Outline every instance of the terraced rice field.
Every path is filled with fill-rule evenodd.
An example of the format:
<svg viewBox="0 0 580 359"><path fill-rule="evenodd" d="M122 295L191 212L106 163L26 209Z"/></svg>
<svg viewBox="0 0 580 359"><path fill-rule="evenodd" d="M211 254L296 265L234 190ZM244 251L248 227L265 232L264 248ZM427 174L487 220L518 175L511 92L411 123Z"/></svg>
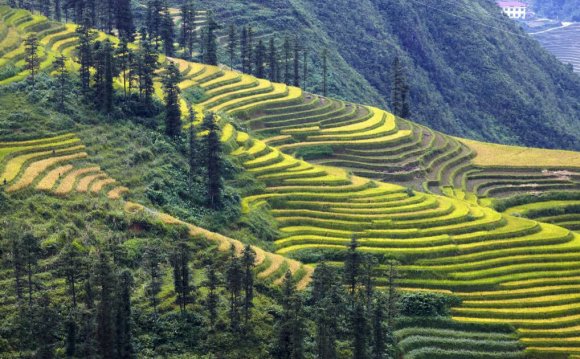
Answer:
<svg viewBox="0 0 580 359"><path fill-rule="evenodd" d="M66 195L73 192L80 192L105 193L109 198L118 197L128 190L118 184L98 167L90 164L85 148L81 143L80 139L73 134L66 134L55 137L16 142L0 142L0 182L5 191L9 193L29 189L33 189L45 191L60 195Z"/></svg>
<svg viewBox="0 0 580 359"><path fill-rule="evenodd" d="M277 283L287 269L291 269L303 287L309 281L311 268L289 258L311 262L312 253L339 260L352 236L358 237L361 251L401 261L402 285L407 288L449 291L463 298L463 305L453 309L453 321L425 333L424 326L408 323L396 332L401 345L410 358L448 357L453 338L468 349L464 357L476 357L482 353L492 353L499 358L521 358L520 346L552 358L562 354L580 354L580 296L575 294L580 286L580 236L561 218L551 223L543 216L530 219L514 215L520 211L538 210L531 205L499 213L487 206L496 197L557 191L574 194L579 192L580 163L574 155L564 163L550 161L519 168L508 162L487 163L487 156L497 156L498 152L485 152L485 145L460 140L393 116L383 110L304 93L300 89L209 66L178 61L184 80L181 86L184 90L195 87L205 90L205 95L199 104L202 108L238 117L242 126L222 121L222 141L244 168L265 184L265 190L243 199L242 208L245 213L266 205L278 222L282 235L275 241L276 255L260 251L260 276ZM98 167L82 161L83 148L73 134L29 142L0 144L1 172L9 191L33 187L58 193L103 191L113 198L123 193ZM19 22L9 28L29 22L25 15L1 8L4 24ZM214 234L204 233L224 245L222 249L242 245ZM385 285L385 266L377 268L375 280L378 285ZM8 62L15 61L17 48L2 56ZM517 338L502 326L507 323L517 328ZM158 213L166 223L181 223L176 219ZM75 155L80 157L59 161L49 159ZM493 338L485 343L482 338L488 331ZM69 49L66 40L56 51ZM501 153L514 152L513 148L501 148ZM573 208L575 204L566 199L564 206ZM138 206L131 206L130 210L147 210ZM63 39L45 42L52 45ZM191 227L192 233L203 230Z"/></svg>
<svg viewBox="0 0 580 359"><path fill-rule="evenodd" d="M575 72L580 73L580 23L576 23L569 26L536 34L531 35L538 40L540 44L565 64L571 64L573 67Z"/></svg>

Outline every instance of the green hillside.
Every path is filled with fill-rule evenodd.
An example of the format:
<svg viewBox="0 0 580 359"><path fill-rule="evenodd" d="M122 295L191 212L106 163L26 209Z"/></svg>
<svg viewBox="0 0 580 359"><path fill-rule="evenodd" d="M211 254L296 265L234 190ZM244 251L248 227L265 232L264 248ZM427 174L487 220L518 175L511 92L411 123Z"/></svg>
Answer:
<svg viewBox="0 0 580 359"><path fill-rule="evenodd" d="M124 114L98 114L80 101L77 87L71 88L65 114L53 109L55 93L48 77L33 86L23 81L30 73L22 67L24 37L34 31L41 40L41 70L50 75L57 55L63 53L75 58L77 37L73 26L64 26L20 10L0 6L0 33L12 35L0 37L1 100L0 179L6 180L1 205L8 223L2 227L5 239L24 229L41 239L43 255L34 278L52 293L52 300L62 304L66 288L53 263L64 246L86 226L94 233L82 239L84 250L96 254L110 245L120 258L99 258L100 270L111 263L131 271L135 281L135 344L140 356L197 357L272 357L273 321L285 305L278 289L287 272L299 289L306 289L306 332L315 333L321 317L336 320L340 329L354 311L342 319L340 300L331 295L326 307L316 301L324 286L312 268L339 267L348 260L354 238L357 252L377 261L366 273L370 282L389 293L394 279L404 295L398 304L399 316L390 326L400 355L409 358L566 358L580 354L580 298L578 294L580 245L580 153L496 145L453 137L374 107L312 94L301 89L204 64L174 60L181 74L183 130L194 126L205 139L202 119L188 117L206 111L216 113L227 166L225 210L216 212L202 207L199 192L187 192L185 149L160 133L159 118L123 118ZM245 244L254 244L257 287L254 314L246 335L231 335L227 328L228 308L222 304L215 332L190 333L180 320L168 264L164 261L160 292L154 296L166 327L153 327L163 341L151 334L147 320L156 309L147 300L149 273L142 266L152 248L175 244L178 238L197 248L192 266L197 283L207 280L206 263L216 261L219 268L228 267L229 249L240 255ZM12 269L3 269L1 318L17 324L17 296ZM8 339L0 342L0 350L18 356L20 326L4 327ZM351 358L357 347L339 331L337 358ZM312 357L320 348L307 339L304 357ZM161 71L154 77L156 95L161 95ZM168 333L175 333L177 348L172 348ZM93 279L103 289L107 281L98 276ZM228 293L220 289L221 302L227 302ZM204 187L199 173L193 186ZM117 39L99 32L96 39ZM201 312L203 300L190 307ZM69 70L76 71L78 64L68 61ZM394 276L392 259L400 263ZM9 224L19 218L33 222ZM193 321L208 321L205 313ZM189 103L197 113L188 114ZM202 227L222 232L213 234ZM208 294L201 288L200 299Z"/></svg>
<svg viewBox="0 0 580 359"><path fill-rule="evenodd" d="M539 44L519 29L517 24L504 17L492 1L446 1L435 4L418 1L316 1L294 0L271 3L260 1L237 2L233 1L199 1L197 6L203 9L213 9L226 34L228 25L233 22L239 25L251 25L255 28L257 37L266 40L274 34L281 42L284 36L298 37L300 44L308 50L314 80L305 88L315 93L322 93L320 77L321 49L329 48L331 67L330 94L334 97L381 107L391 102L391 64L395 56L401 57L407 69L411 83L412 120L447 133L487 141L547 148L579 149L577 139L580 134L578 100L580 89L580 78L543 50Z"/></svg>

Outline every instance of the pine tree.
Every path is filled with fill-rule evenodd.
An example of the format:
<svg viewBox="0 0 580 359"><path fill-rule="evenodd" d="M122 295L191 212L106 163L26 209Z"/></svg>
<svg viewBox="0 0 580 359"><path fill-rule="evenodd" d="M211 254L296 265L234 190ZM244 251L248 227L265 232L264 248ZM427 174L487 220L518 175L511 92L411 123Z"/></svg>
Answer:
<svg viewBox="0 0 580 359"><path fill-rule="evenodd" d="M131 66L132 54L132 50L129 49L128 43L126 38L122 38L115 52L115 57L117 61L118 68L122 76L124 97L127 98L128 94L128 87L130 87L131 80L129 73Z"/></svg>
<svg viewBox="0 0 580 359"><path fill-rule="evenodd" d="M242 282L244 290L244 294L243 311L245 324L247 324L251 316L251 308L253 307L254 287L254 276L253 269L255 265L256 258L256 254L250 245L246 245L243 251L242 256L241 262L243 269L243 277Z"/></svg>
<svg viewBox="0 0 580 359"><path fill-rule="evenodd" d="M154 41L157 48L159 44L159 38L161 33L162 21L163 23L162 10L163 8L161 0L149 0L147 7L147 17L146 21L147 29L147 33L149 34L149 38Z"/></svg>
<svg viewBox="0 0 580 359"><path fill-rule="evenodd" d="M300 49L298 41L298 39L295 39L293 48L294 54L293 58L294 68L294 78L293 85L297 87L301 86L300 85L300 53Z"/></svg>
<svg viewBox="0 0 580 359"><path fill-rule="evenodd" d="M60 271L66 281L73 308L77 309L77 299L78 293L77 284L85 277L87 268L86 251L78 241L71 241L65 245L59 254L59 265Z"/></svg>
<svg viewBox="0 0 580 359"><path fill-rule="evenodd" d="M397 282L399 278L398 269L398 264L395 260L390 260L387 264L388 268L387 279L387 291L388 295L387 308L387 324L389 328L393 328L394 321L397 315L397 305L399 298L397 288Z"/></svg>
<svg viewBox="0 0 580 359"><path fill-rule="evenodd" d="M247 32L247 43L246 54L247 72L251 74L253 73L254 51L254 32L253 28L249 25Z"/></svg>
<svg viewBox="0 0 580 359"><path fill-rule="evenodd" d="M131 337L131 295L133 284L133 278L129 270L124 269L119 276L119 282L117 288L115 318L115 327L116 333L115 337L116 357L120 359L129 359L133 357L133 349Z"/></svg>
<svg viewBox="0 0 580 359"><path fill-rule="evenodd" d="M162 81L165 99L166 117L166 125L165 129L168 136L174 138L178 138L181 133L181 114L179 94L180 94L180 89L178 85L181 80L181 74L174 62L170 61L166 67L165 74Z"/></svg>
<svg viewBox="0 0 580 359"><path fill-rule="evenodd" d="M204 62L209 65L218 66L217 41L215 32L219 27L210 11L208 15L208 23L207 23L205 39L206 40Z"/></svg>
<svg viewBox="0 0 580 359"><path fill-rule="evenodd" d="M355 292L358 284L361 259L360 253L357 251L358 245L359 247L357 237L353 235L350 242L346 256L344 266L344 280L349 289L350 295L354 301Z"/></svg>
<svg viewBox="0 0 580 359"><path fill-rule="evenodd" d="M287 271L282 284L282 312L276 324L277 337L273 354L276 359L300 359L304 358L304 351L303 344L305 331L304 330L304 322L302 310L302 300L296 292L295 284L290 271Z"/></svg>
<svg viewBox="0 0 580 359"><path fill-rule="evenodd" d="M386 341L386 331L384 326L385 316L384 308L388 305L383 295L379 295L376 299L372 308L372 336L373 340L372 351L372 359L385 359Z"/></svg>
<svg viewBox="0 0 580 359"><path fill-rule="evenodd" d="M235 53L237 49L237 43L236 30L235 25L231 24L229 29L228 40L228 51L230 59L230 68L233 72L234 66L234 59Z"/></svg>
<svg viewBox="0 0 580 359"><path fill-rule="evenodd" d="M35 33L28 35L25 41L25 69L30 72L28 78L34 86L35 82L36 76L40 68L40 59L38 54L38 50L39 44L37 37Z"/></svg>
<svg viewBox="0 0 580 359"><path fill-rule="evenodd" d="M240 41L241 61L242 66L242 70L243 74L248 72L247 67L247 58L248 38L248 34L247 27L244 26L242 29Z"/></svg>
<svg viewBox="0 0 580 359"><path fill-rule="evenodd" d="M226 268L226 287L230 296L229 300L230 302L229 309L230 329L235 333L239 332L240 328L240 300L243 283L243 269L239 259L235 254L234 248L232 247L231 255Z"/></svg>
<svg viewBox="0 0 580 359"><path fill-rule="evenodd" d="M283 45L284 57L284 64L285 68L284 77L284 83L288 84L288 86L291 82L290 67L290 63L291 49L290 40L286 37Z"/></svg>
<svg viewBox="0 0 580 359"><path fill-rule="evenodd" d="M193 199L193 184L196 167L198 160L198 154L197 133L196 128L194 124L195 120L195 112L191 105L188 106L189 117L188 122L189 126L188 133L188 163L189 167L188 178L188 186L189 194Z"/></svg>
<svg viewBox="0 0 580 359"><path fill-rule="evenodd" d="M393 62L392 69L392 84L393 82L391 101L391 106L394 114L399 117L408 118L411 116L409 100L409 87L404 67L399 57L396 56Z"/></svg>
<svg viewBox="0 0 580 359"><path fill-rule="evenodd" d="M255 55L255 73L256 77L260 78L264 78L265 76L265 66L266 49L262 40L260 39L256 48Z"/></svg>
<svg viewBox="0 0 580 359"><path fill-rule="evenodd" d="M108 39L101 43L96 52L96 59L95 64L96 70L95 74L96 96L95 96L101 110L107 113L111 112L113 105L113 99L114 93L113 82L115 75L115 67L113 55L115 51L111 42Z"/></svg>
<svg viewBox="0 0 580 359"><path fill-rule="evenodd" d="M116 28L118 29L119 35L122 41L127 42L132 42L135 40L135 36L136 28L134 23L133 14L131 8L131 0L115 0L115 16Z"/></svg>
<svg viewBox="0 0 580 359"><path fill-rule="evenodd" d="M77 343L78 327L74 317L74 312L71 311L71 313L67 319L64 324L66 333L65 340L65 354L67 358L71 358L75 356L77 349Z"/></svg>
<svg viewBox="0 0 580 359"><path fill-rule="evenodd" d="M207 277L206 285L208 292L205 302L206 307L209 315L209 321L212 328L215 325L217 318L219 300L219 296L217 293L217 289L219 282L215 267L213 264L209 264L206 270L206 279Z"/></svg>
<svg viewBox="0 0 580 359"><path fill-rule="evenodd" d="M64 105L65 91L68 78L68 71L66 66L66 62L67 58L62 55L57 57L54 64L57 74L56 78L59 85L59 106L61 110L64 109Z"/></svg>
<svg viewBox="0 0 580 359"><path fill-rule="evenodd" d="M18 303L22 303L24 296L24 290L25 260L24 250L22 246L22 242L20 236L22 230L15 225L11 226L6 236L10 241L10 262L14 278L15 291Z"/></svg>
<svg viewBox="0 0 580 359"><path fill-rule="evenodd" d="M208 113L204 120L204 125L208 130L208 134L206 137L206 152L207 182L207 202L210 209L219 209L222 205L222 193L223 187L222 180L221 149L221 145L219 137L218 129L213 113Z"/></svg>
<svg viewBox="0 0 580 359"><path fill-rule="evenodd" d="M323 96L325 97L329 94L327 93L328 87L328 53L327 49L324 49L322 56L323 60Z"/></svg>
<svg viewBox="0 0 580 359"><path fill-rule="evenodd" d="M54 5L54 9L53 11L54 15L54 19L58 22L60 22L62 19L62 7L61 0L54 0L53 7Z"/></svg>
<svg viewBox="0 0 580 359"><path fill-rule="evenodd" d="M147 273L149 277L149 281L146 292L148 296L155 313L157 313L158 307L158 299L157 297L161 290L162 282L162 275L160 267L160 262L161 260L158 246L154 244L150 244L146 249L145 258L145 267Z"/></svg>
<svg viewBox="0 0 580 359"><path fill-rule="evenodd" d="M274 38L272 37L269 41L269 77L270 81L275 82L279 81L278 68L278 56Z"/></svg>
<svg viewBox="0 0 580 359"><path fill-rule="evenodd" d="M355 304L352 316L353 353L353 357L359 359L365 359L369 358L368 347L368 322L367 317L365 312L365 308L361 300L355 300Z"/></svg>
<svg viewBox="0 0 580 359"><path fill-rule="evenodd" d="M371 255L367 255L362 258L361 265L361 270L360 281L364 288L364 295L367 308L370 307L374 294L374 288L373 277L375 268L377 264L377 261L375 257Z"/></svg>
<svg viewBox="0 0 580 359"><path fill-rule="evenodd" d="M179 42L181 47L184 51L187 58L191 58L193 53L193 47L196 40L195 10L193 4L191 0L186 0L181 7L181 16L182 20L181 27L180 40Z"/></svg>
<svg viewBox="0 0 580 359"><path fill-rule="evenodd" d="M55 356L54 350L59 339L58 335L61 319L57 311L51 302L47 293L43 293L31 309L32 321L31 325L33 342L37 348L34 358L50 359Z"/></svg>
<svg viewBox="0 0 580 359"><path fill-rule="evenodd" d="M79 72L81 83L82 90L87 96L90 86L90 68L92 64L92 45L91 41L92 33L87 26L82 25L77 28L77 33L79 40L77 48L78 58L78 62L80 65Z"/></svg>
<svg viewBox="0 0 580 359"><path fill-rule="evenodd" d="M313 278L312 300L314 305L316 333L315 339L316 343L316 353L318 358L323 359L334 359L337 357L336 350L337 326L338 322L337 314L341 313L340 300L338 296L337 279L333 270L325 263L321 263L316 267Z"/></svg>
<svg viewBox="0 0 580 359"><path fill-rule="evenodd" d="M114 293L116 285L112 265L109 258L105 253L100 252L94 272L95 274L95 283L99 291L99 301L97 307L97 323L96 338L98 345L98 350L103 358L114 358L115 331L113 318L114 298Z"/></svg>
<svg viewBox="0 0 580 359"><path fill-rule="evenodd" d="M308 72L308 53L306 49L304 49L303 52L303 88L305 91L307 86Z"/></svg>
<svg viewBox="0 0 580 359"><path fill-rule="evenodd" d="M157 55L148 39L142 39L136 63L138 67L137 72L138 76L140 96L143 103L148 107L150 107L152 103L152 99L154 92L154 75L159 66L157 59Z"/></svg>
<svg viewBox="0 0 580 359"><path fill-rule="evenodd" d="M191 277L189 269L189 262L191 259L191 250L187 242L187 232L183 233L178 233L171 255L170 260L173 269L174 287L175 292L178 296L176 301L180 308L182 314L186 312L186 306L192 302L192 291L193 289L190 281Z"/></svg>
<svg viewBox="0 0 580 359"><path fill-rule="evenodd" d="M165 4L161 17L161 22L160 35L163 41L164 47L164 52L166 56L173 56L174 54L175 33L174 24L173 20L166 5Z"/></svg>
<svg viewBox="0 0 580 359"><path fill-rule="evenodd" d="M34 236L31 232L25 232L21 239L21 247L22 259L27 280L28 295L29 305L32 305L32 301L35 284L34 285L33 275L36 273L38 258L40 252L40 248L38 238Z"/></svg>

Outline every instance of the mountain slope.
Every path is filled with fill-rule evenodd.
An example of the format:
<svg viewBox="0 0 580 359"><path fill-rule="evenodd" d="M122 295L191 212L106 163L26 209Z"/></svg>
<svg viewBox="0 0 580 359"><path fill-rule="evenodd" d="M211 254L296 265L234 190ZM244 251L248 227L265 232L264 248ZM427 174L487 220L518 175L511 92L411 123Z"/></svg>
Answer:
<svg viewBox="0 0 580 359"><path fill-rule="evenodd" d="M471 1L463 0L434 3L419 1L331 1L286 0L273 3L250 1L244 3L200 1L200 7L214 9L222 24L234 23L255 25L258 35L298 36L301 44L309 50L315 75L307 89L320 94L320 50L325 47L330 49L332 68L330 93L344 99L381 106L390 101L390 66L395 55L401 56L410 76L414 120L450 134L490 141L539 147L579 149L580 125L580 78L572 73L502 15L493 2L486 0Z"/></svg>

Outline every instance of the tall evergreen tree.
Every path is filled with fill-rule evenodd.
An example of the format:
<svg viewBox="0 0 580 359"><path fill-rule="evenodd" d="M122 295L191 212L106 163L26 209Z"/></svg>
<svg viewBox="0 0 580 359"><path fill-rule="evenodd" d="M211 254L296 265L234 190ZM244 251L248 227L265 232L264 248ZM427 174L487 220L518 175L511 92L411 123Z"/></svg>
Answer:
<svg viewBox="0 0 580 359"><path fill-rule="evenodd" d="M234 66L234 61L235 53L237 49L237 43L236 30L235 25L231 24L229 28L228 39L228 51L230 59L230 68L233 72Z"/></svg>
<svg viewBox="0 0 580 359"><path fill-rule="evenodd" d="M394 115L404 118L409 118L411 114L409 100L409 87L404 67L399 57L397 55L393 61L392 70L392 85L393 83L392 92L391 105Z"/></svg>
<svg viewBox="0 0 580 359"><path fill-rule="evenodd" d="M232 247L231 255L226 268L226 286L229 293L229 311L230 327L233 333L239 332L240 328L240 310L241 294L243 287L243 270L239 258L236 256L234 248Z"/></svg>
<svg viewBox="0 0 580 359"><path fill-rule="evenodd" d="M77 48L78 58L78 62L80 65L79 72L81 83L82 90L87 96L90 86L90 78L91 74L90 69L91 68L93 55L92 54L92 45L91 41L92 33L87 25L82 25L77 28L77 33L79 40Z"/></svg>
<svg viewBox="0 0 580 359"><path fill-rule="evenodd" d="M338 291L336 274L327 264L321 263L316 268L313 277L312 299L314 305L315 315L314 319L316 328L316 337L315 335L317 357L321 359L333 359L337 358L336 347L337 330L338 320L337 316L342 310Z"/></svg>
<svg viewBox="0 0 580 359"><path fill-rule="evenodd" d="M147 32L150 38L155 44L157 48L159 44L159 38L161 33L161 29L163 21L162 11L163 7L161 0L150 0L147 4L147 16L146 20Z"/></svg>
<svg viewBox="0 0 580 359"><path fill-rule="evenodd" d="M119 37L123 40L127 42L132 42L135 40L135 36L136 28L134 22L133 13L131 7L131 0L115 0L115 17L116 27L119 33Z"/></svg>
<svg viewBox="0 0 580 359"><path fill-rule="evenodd" d="M177 138L181 133L181 114L179 94L180 94L180 89L178 85L181 80L181 74L178 68L174 62L169 61L165 69L165 74L163 78L163 87L165 99L166 117L166 124L165 129L167 135L173 138Z"/></svg>
<svg viewBox="0 0 580 359"><path fill-rule="evenodd" d="M214 115L213 113L208 113L204 120L204 126L208 129L208 134L206 137L206 157L207 179L207 202L209 207L213 209L219 209L222 205L222 196L223 186L222 182L221 147L218 130Z"/></svg>
<svg viewBox="0 0 580 359"><path fill-rule="evenodd" d="M299 87L300 85L300 49L297 37L294 42L293 50L294 56L293 54L294 73L293 82L294 86Z"/></svg>
<svg viewBox="0 0 580 359"><path fill-rule="evenodd" d="M349 289L350 295L354 301L355 292L358 284L361 261L361 256L357 249L359 245L356 236L352 235L346 256L344 266L344 280Z"/></svg>
<svg viewBox="0 0 580 359"><path fill-rule="evenodd" d="M256 77L260 78L264 78L265 76L265 67L266 49L262 40L260 39L256 47L255 54L255 73Z"/></svg>
<svg viewBox="0 0 580 359"><path fill-rule="evenodd" d="M33 294L35 286L33 276L36 272L37 268L38 257L40 253L40 248L38 238L30 232L23 233L21 240L21 250L25 273L26 273L29 305L32 305Z"/></svg>
<svg viewBox="0 0 580 359"><path fill-rule="evenodd" d="M356 298L354 308L352 315L352 326L353 358L361 359L365 359L369 358L368 343L368 321L365 309L362 300Z"/></svg>
<svg viewBox="0 0 580 359"><path fill-rule="evenodd" d="M283 45L284 57L284 67L285 65L284 72L284 83L289 84L287 85L291 84L290 64L291 50L291 46L290 41L288 37L286 37Z"/></svg>
<svg viewBox="0 0 580 359"><path fill-rule="evenodd" d="M54 0L53 5L54 7L53 11L54 15L54 19L59 22L62 20L62 7L61 0Z"/></svg>
<svg viewBox="0 0 580 359"><path fill-rule="evenodd" d="M117 287L115 319L115 339L116 357L120 359L129 359L134 357L134 350L132 345L131 332L131 295L133 284L133 278L131 272L126 269L119 274L119 282Z"/></svg>
<svg viewBox="0 0 580 359"><path fill-rule="evenodd" d="M302 75L303 81L303 87L305 91L307 87L308 73L308 53L306 49L304 49L303 52L303 77Z"/></svg>
<svg viewBox="0 0 580 359"><path fill-rule="evenodd" d="M69 243L65 244L59 255L59 265L60 271L64 277L67 284L68 290L71 300L72 307L76 309L77 307L78 288L77 287L79 282L85 278L87 269L86 252L80 243L76 241L69 241Z"/></svg>
<svg viewBox="0 0 580 359"><path fill-rule="evenodd" d="M47 293L43 293L37 301L31 311L32 318L32 335L33 341L36 347L37 347L34 358L45 359L51 359L55 357L55 348L59 340L58 335L61 319L53 304L51 303L50 298Z"/></svg>
<svg viewBox="0 0 580 359"><path fill-rule="evenodd" d="M387 334L385 328L385 307L387 306L387 302L381 293L376 299L372 308L372 355L373 359L386 359L386 338Z"/></svg>
<svg viewBox="0 0 580 359"><path fill-rule="evenodd" d="M159 66L157 59L157 55L148 39L142 39L136 63L138 67L137 72L138 76L140 96L145 105L149 107L151 106L154 92L154 75Z"/></svg>
<svg viewBox="0 0 580 359"><path fill-rule="evenodd" d="M66 65L66 61L67 59L63 54L55 59L55 63L54 64L56 71L57 76L56 76L59 87L59 106L61 110L64 108L64 103L66 86L68 78L68 71Z"/></svg>
<svg viewBox="0 0 580 359"><path fill-rule="evenodd" d="M387 324L389 328L393 328L395 319L397 315L397 305L399 298L397 288L399 276L398 271L398 264L395 260L390 260L387 264L388 268L387 277L387 292L388 296L387 305Z"/></svg>
<svg viewBox="0 0 580 359"><path fill-rule="evenodd" d="M99 47L96 52L96 57L95 66L96 70L95 74L96 96L97 101L101 110L107 113L111 112L113 105L113 101L114 91L113 82L115 74L114 53L114 49L112 44L108 39L103 42L101 42Z"/></svg>
<svg viewBox="0 0 580 359"><path fill-rule="evenodd" d="M324 48L322 56L323 60L323 96L327 97L328 93L328 50Z"/></svg>
<svg viewBox="0 0 580 359"><path fill-rule="evenodd" d="M170 13L166 5L165 4L161 17L161 22L160 35L163 42L164 48L164 52L166 56L173 56L174 52L175 34L174 23Z"/></svg>
<svg viewBox="0 0 580 359"><path fill-rule="evenodd" d="M204 50L205 50L204 63L211 65L218 66L217 41L215 32L219 27L212 14L210 12L208 15L208 22L206 28L206 33L205 37L206 43Z"/></svg>
<svg viewBox="0 0 580 359"><path fill-rule="evenodd" d="M157 314L158 306L158 294L160 293L162 284L162 275L160 266L161 256L159 248L156 244L151 244L146 248L145 259L145 269L148 274L149 280L146 292L149 298L150 302L155 314Z"/></svg>
<svg viewBox="0 0 580 359"><path fill-rule="evenodd" d="M269 41L269 60L268 58L269 66L269 77L270 81L274 82L278 82L279 80L278 69L278 56L274 38L272 37Z"/></svg>
<svg viewBox="0 0 580 359"><path fill-rule="evenodd" d="M209 321L212 328L215 325L217 318L218 311L219 297L217 290L219 283L218 277L216 271L214 263L208 265L206 271L206 285L208 292L205 302L206 307L209 315Z"/></svg>
<svg viewBox="0 0 580 359"><path fill-rule="evenodd" d="M29 73L28 78L31 82L34 85L38 71L40 70L40 58L38 54L38 50L39 44L38 39L35 33L31 33L26 39L24 43L25 47L25 68Z"/></svg>
<svg viewBox="0 0 580 359"><path fill-rule="evenodd" d="M249 25L247 32L247 45L246 54L247 72L251 74L254 73L254 66L253 68L254 62L254 32L253 28Z"/></svg>
<svg viewBox="0 0 580 359"><path fill-rule="evenodd" d="M243 311L245 324L248 323L251 316L251 308L253 308L254 288L254 276L253 269L255 265L256 258L256 254L250 245L246 245L243 251L242 255L241 262L243 269L243 274L242 283L244 290L244 294Z"/></svg>
<svg viewBox="0 0 580 359"><path fill-rule="evenodd" d="M103 358L113 358L115 353L115 331L113 318L114 298L114 294L116 285L112 265L109 258L105 253L101 252L98 257L96 267L94 271L95 275L95 283L99 291L99 301L97 307L97 325L96 338L98 345L98 351Z"/></svg>
<svg viewBox="0 0 580 359"><path fill-rule="evenodd" d="M185 313L188 304L192 303L192 290L191 277L189 267L189 263L191 259L191 250L187 240L188 233L179 231L172 250L170 261L173 269L174 287L175 292L178 296L176 301L180 308L181 313Z"/></svg>
<svg viewBox="0 0 580 359"><path fill-rule="evenodd" d="M118 68L122 78L123 84L123 91L125 99L128 95L128 87L130 87L130 83L131 81L129 73L131 66L131 61L133 56L131 48L129 50L128 42L126 38L121 38L119 45L116 49L115 56Z"/></svg>
<svg viewBox="0 0 580 359"><path fill-rule="evenodd" d="M282 312L276 324L277 337L273 353L273 356L278 359L300 359L304 358L304 349L303 344L305 331L304 330L304 322L302 310L302 302L300 297L296 292L295 284L290 271L287 271L282 284Z"/></svg>
<svg viewBox="0 0 580 359"><path fill-rule="evenodd" d="M181 47L184 51L187 58L191 58L193 53L193 47L196 40L196 27L195 20L196 14L195 9L191 0L185 0L181 7L181 29L179 42Z"/></svg>
<svg viewBox="0 0 580 359"><path fill-rule="evenodd" d="M191 105L189 105L188 110L189 115L188 122L189 127L188 132L188 164L189 168L188 177L188 186L189 194L193 199L193 187L194 177L196 170L196 166L199 160L198 158L199 154L198 152L197 133L195 125L195 111Z"/></svg>
<svg viewBox="0 0 580 359"><path fill-rule="evenodd" d="M247 59L248 37L248 32L247 27L244 26L242 29L240 39L240 44L241 60L242 70L243 74L248 72Z"/></svg>

